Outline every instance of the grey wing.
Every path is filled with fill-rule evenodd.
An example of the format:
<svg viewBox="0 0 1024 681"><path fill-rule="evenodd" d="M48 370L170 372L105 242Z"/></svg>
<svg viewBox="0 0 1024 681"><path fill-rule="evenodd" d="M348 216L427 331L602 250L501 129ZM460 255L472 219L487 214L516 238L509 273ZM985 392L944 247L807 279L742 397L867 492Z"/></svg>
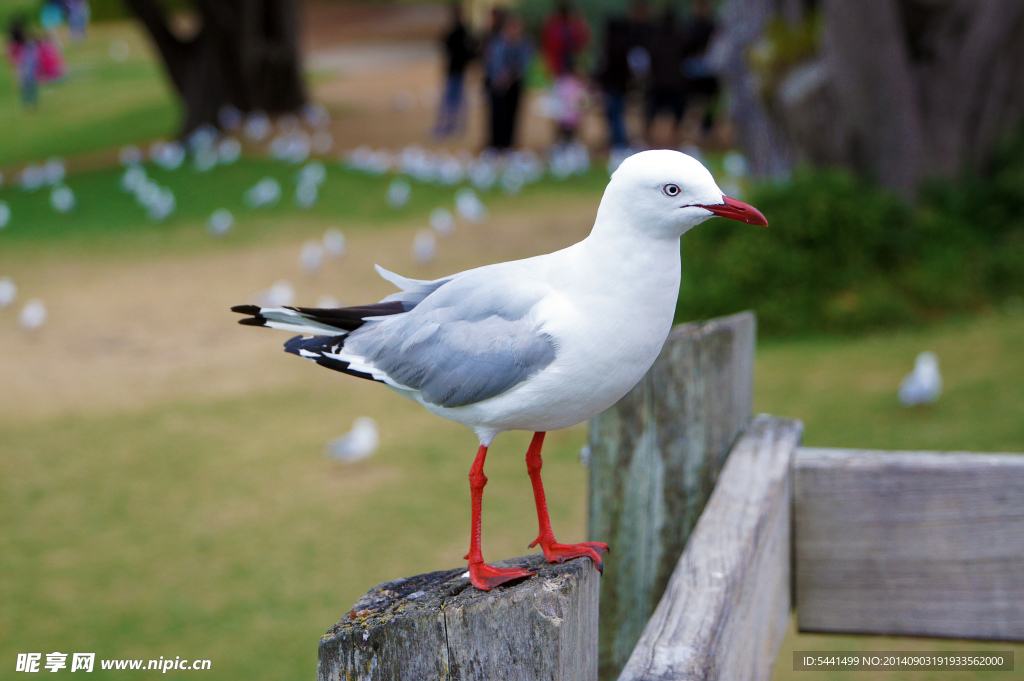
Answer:
<svg viewBox="0 0 1024 681"><path fill-rule="evenodd" d="M345 340L343 355L360 357L363 364L387 375L388 382L418 390L425 401L448 408L472 404L503 393L545 368L554 360L556 349L552 337L540 330L528 313L540 296L523 294L510 300L508 293L486 285L478 287L464 284L450 287L444 286L408 313L374 320L355 331Z"/></svg>

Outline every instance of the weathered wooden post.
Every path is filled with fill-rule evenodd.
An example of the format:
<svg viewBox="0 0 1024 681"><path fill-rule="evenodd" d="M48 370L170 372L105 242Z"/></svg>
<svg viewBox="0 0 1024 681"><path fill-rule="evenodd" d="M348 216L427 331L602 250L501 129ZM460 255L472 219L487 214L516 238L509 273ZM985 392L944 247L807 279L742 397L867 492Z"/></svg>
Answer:
<svg viewBox="0 0 1024 681"><path fill-rule="evenodd" d="M592 420L590 435L591 460L589 537L610 543L611 551L606 557L600 607L600 677L614 679L625 664L663 594L687 540L711 492L731 446L752 417L752 376L756 321L750 312L704 322L681 325L673 330L659 359L643 381L614 407Z"/></svg>
<svg viewBox="0 0 1024 681"><path fill-rule="evenodd" d="M591 681L597 677L597 618L600 575L586 557L561 564L547 564L540 553L525 557L493 563L499 566L520 566L538 570L534 577L484 592L471 588L465 567L379 584L358 600L349 613L322 637L319 648L318 681L442 681L500 679L504 681Z"/></svg>

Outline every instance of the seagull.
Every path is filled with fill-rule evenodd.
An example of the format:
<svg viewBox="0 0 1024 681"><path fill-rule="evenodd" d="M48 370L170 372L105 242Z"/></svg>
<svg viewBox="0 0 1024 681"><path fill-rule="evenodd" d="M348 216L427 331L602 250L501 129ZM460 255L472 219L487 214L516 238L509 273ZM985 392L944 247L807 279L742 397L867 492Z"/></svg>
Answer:
<svg viewBox="0 0 1024 681"><path fill-rule="evenodd" d="M484 562L481 546L481 513L485 458L494 439L502 431L523 430L535 433L525 457L538 515L539 534L530 547L539 545L549 563L586 555L600 571L605 542L557 543L551 527L541 475L544 433L578 424L611 407L641 380L657 358L672 326L681 277L680 236L715 215L766 227L766 219L756 208L723 195L710 173L699 162L677 151L650 150L625 159L607 184L591 233L581 242L550 254L484 266L431 281L408 279L377 266L377 273L401 290L375 304L337 309L240 305L231 309L248 316L239 323L301 333L284 344L286 351L336 371L381 383L433 413L473 429L480 443L470 471L471 517L469 576L474 587L484 590L534 574L522 568L496 568Z"/></svg>
<svg viewBox="0 0 1024 681"><path fill-rule="evenodd" d="M368 457L374 453L378 447L380 441L378 427L376 421L370 417L362 416L355 419L352 430L330 442L326 446L326 451L329 458L345 463L354 463Z"/></svg>
<svg viewBox="0 0 1024 681"><path fill-rule="evenodd" d="M916 359L913 371L902 379L898 392L898 397L903 406L914 406L936 402L941 394L942 388L942 381L936 354L930 351L920 352Z"/></svg>

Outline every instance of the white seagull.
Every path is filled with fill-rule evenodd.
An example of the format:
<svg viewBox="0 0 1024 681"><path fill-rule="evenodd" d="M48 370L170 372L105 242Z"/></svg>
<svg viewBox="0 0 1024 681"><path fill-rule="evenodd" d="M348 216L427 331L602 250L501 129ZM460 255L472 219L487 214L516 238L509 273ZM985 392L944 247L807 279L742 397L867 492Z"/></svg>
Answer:
<svg viewBox="0 0 1024 681"><path fill-rule="evenodd" d="M916 357L914 370L902 379L898 392L898 398L903 405L907 407L935 403L941 395L942 387L942 381L937 356L934 352L926 351L921 353Z"/></svg>
<svg viewBox="0 0 1024 681"><path fill-rule="evenodd" d="M484 563L481 550L481 506L486 452L497 434L510 429L535 432L526 457L538 514L539 534L530 547L539 544L549 562L588 555L600 570L605 543L557 544L550 525L541 478L541 448L545 432L575 425L609 408L639 382L657 358L672 326L680 280L680 236L715 215L758 225L768 225L763 215L753 207L723 195L709 172L695 159L676 151L652 150L627 158L610 178L591 232L583 241L554 253L481 267L432 281L409 279L376 267L379 274L402 290L375 304L337 309L240 306L231 309L249 316L240 323L301 333L284 344L286 350L328 368L382 383L435 414L472 428L481 443L469 474L472 510L469 573L473 586L483 590L533 574L520 568L497 568Z"/></svg>

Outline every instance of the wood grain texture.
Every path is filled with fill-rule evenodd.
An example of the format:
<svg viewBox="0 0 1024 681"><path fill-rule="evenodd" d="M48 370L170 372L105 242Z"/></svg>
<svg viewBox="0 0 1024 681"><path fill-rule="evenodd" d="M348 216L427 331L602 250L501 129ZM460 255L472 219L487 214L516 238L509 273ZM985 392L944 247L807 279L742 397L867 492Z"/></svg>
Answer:
<svg viewBox="0 0 1024 681"><path fill-rule="evenodd" d="M523 557L494 563L506 567L514 565L539 570L533 577L484 592L471 588L465 568L430 573L378 585L356 602L351 611L322 637L319 648L318 681L471 681L498 679L510 681L594 681L597 676L597 618L600 575L589 559L575 559L562 564L546 564L541 553Z"/></svg>
<svg viewBox="0 0 1024 681"><path fill-rule="evenodd" d="M794 461L794 509L796 596L799 629L806 631L851 632L968 638L1024 640L1024 454L999 454L904 452L826 449L800 449Z"/></svg>
<svg viewBox="0 0 1024 681"><path fill-rule="evenodd" d="M650 680L679 681L699 680L752 681L769 679L788 621L791 600L790 507L789 467L803 430L801 422L760 416L754 420L729 454L718 483L693 531L663 596L620 676L620 681Z"/></svg>
<svg viewBox="0 0 1024 681"><path fill-rule="evenodd" d="M615 678L628 658L661 597L691 531L711 493L726 456L738 433L750 422L752 406L752 375L756 321L750 312L705 322L681 325L674 328L660 356L643 381L613 407L591 421L590 458L589 535L592 540L609 542L611 553L606 555L601 600L601 679Z"/></svg>

